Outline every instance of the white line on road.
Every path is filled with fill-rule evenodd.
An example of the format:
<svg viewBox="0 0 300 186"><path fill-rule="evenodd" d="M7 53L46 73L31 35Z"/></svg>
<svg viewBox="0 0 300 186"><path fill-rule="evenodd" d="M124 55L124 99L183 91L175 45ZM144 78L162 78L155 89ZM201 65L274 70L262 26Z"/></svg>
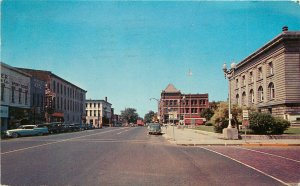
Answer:
<svg viewBox="0 0 300 186"><path fill-rule="evenodd" d="M44 146L54 144L63 142L68 141L75 139L83 138L84 137L96 135L101 134L112 132L117 130L121 130L122 128L120 129L116 129L108 131L100 132L99 133L86 135L72 138L62 140L48 143L43 144L29 147L13 150L1 153L1 155L7 154L15 152L23 151L29 149L31 149Z"/></svg>
<svg viewBox="0 0 300 186"><path fill-rule="evenodd" d="M266 176L267 176L283 184L288 186L289 184L277 178L266 173L251 166L240 161L235 159L223 154L213 150L203 147L198 147L204 149L205 149L205 150L213 152L222 156L230 159L243 165L250 168L263 174Z"/></svg>
<svg viewBox="0 0 300 186"><path fill-rule="evenodd" d="M116 134L119 135L125 132L129 131L129 129L118 133Z"/></svg>
<svg viewBox="0 0 300 186"><path fill-rule="evenodd" d="M268 155L271 156L272 156L288 160L293 161L299 163L300 163L300 161L298 160L296 160L282 156L273 154L260 151L246 148L240 147L236 147L234 148L242 149L255 152Z"/></svg>

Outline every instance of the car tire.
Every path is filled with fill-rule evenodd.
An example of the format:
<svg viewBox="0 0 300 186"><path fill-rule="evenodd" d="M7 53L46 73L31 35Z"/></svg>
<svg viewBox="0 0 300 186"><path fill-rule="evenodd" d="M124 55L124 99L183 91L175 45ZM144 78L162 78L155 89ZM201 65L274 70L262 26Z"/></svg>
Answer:
<svg viewBox="0 0 300 186"><path fill-rule="evenodd" d="M12 136L14 138L18 138L19 136L19 134L17 133L12 133L11 137Z"/></svg>
<svg viewBox="0 0 300 186"><path fill-rule="evenodd" d="M42 136L44 134L40 132L41 133L36 134L39 136Z"/></svg>

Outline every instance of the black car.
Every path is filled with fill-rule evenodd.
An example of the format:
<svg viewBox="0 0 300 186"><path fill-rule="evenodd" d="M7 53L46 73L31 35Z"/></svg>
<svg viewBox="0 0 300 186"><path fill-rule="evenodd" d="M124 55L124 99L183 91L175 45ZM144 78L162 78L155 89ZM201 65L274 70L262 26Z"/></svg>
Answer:
<svg viewBox="0 0 300 186"><path fill-rule="evenodd" d="M52 123L47 123L39 124L36 126L41 127L47 127L49 131L50 134L57 133L59 133L64 132L63 123L59 122L54 122Z"/></svg>

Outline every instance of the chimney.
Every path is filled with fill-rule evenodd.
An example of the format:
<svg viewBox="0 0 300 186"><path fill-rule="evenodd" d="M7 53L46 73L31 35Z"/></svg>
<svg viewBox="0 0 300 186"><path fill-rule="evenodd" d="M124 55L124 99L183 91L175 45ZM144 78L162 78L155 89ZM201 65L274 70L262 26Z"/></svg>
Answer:
<svg viewBox="0 0 300 186"><path fill-rule="evenodd" d="M107 97L105 97L105 101L107 102Z"/></svg>
<svg viewBox="0 0 300 186"><path fill-rule="evenodd" d="M288 31L288 27L286 26L285 25L282 29L283 33L284 32Z"/></svg>

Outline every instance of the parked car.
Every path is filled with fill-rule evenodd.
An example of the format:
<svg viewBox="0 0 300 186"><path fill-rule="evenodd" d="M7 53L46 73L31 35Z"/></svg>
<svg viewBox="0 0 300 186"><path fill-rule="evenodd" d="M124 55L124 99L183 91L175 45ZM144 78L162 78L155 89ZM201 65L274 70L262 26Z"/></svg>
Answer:
<svg viewBox="0 0 300 186"><path fill-rule="evenodd" d="M157 123L150 123L148 126L148 133L151 134L161 134L161 125Z"/></svg>
<svg viewBox="0 0 300 186"><path fill-rule="evenodd" d="M37 135L41 136L42 135L50 133L47 127L39 127L35 125L22 125L17 128L18 129L7 130L6 133L7 136L10 137L16 138L20 136L28 136Z"/></svg>
<svg viewBox="0 0 300 186"><path fill-rule="evenodd" d="M50 134L56 133L60 133L65 131L64 130L63 126L61 122L52 122L54 123L49 123L39 124L36 126L41 127L47 127L49 131Z"/></svg>

